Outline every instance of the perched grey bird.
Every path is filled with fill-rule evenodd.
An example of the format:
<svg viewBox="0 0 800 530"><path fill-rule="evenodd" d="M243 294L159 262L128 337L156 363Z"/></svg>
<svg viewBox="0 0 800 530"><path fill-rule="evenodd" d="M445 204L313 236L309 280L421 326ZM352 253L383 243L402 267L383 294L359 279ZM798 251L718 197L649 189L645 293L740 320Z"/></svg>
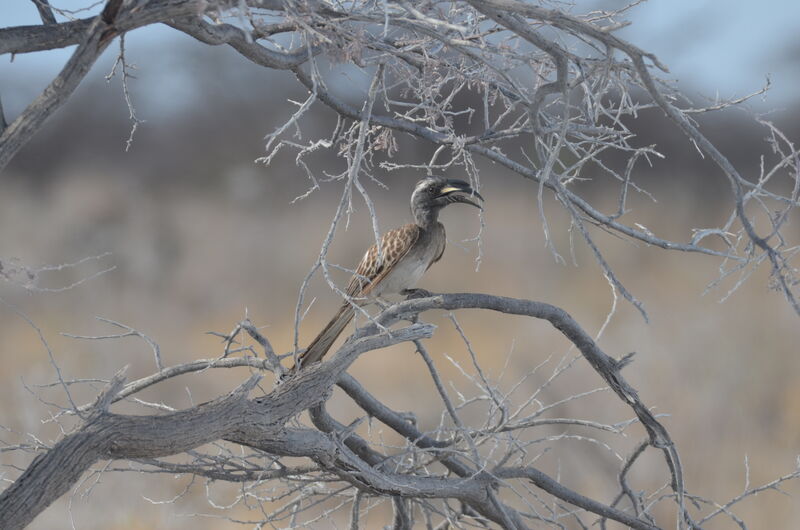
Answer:
<svg viewBox="0 0 800 530"><path fill-rule="evenodd" d="M445 249L446 239L444 226L437 220L440 210L449 204L464 203L481 208L480 204L471 200L473 196L483 201L482 196L463 180L431 176L418 181L411 197L411 206L414 222L385 233L380 240L381 253L375 244L364 255L348 285L346 293L353 302L345 301L336 314L300 356L293 371L321 360L355 314L353 303L363 304L382 295L391 293L412 294L416 291L413 287L431 265L440 259Z"/></svg>

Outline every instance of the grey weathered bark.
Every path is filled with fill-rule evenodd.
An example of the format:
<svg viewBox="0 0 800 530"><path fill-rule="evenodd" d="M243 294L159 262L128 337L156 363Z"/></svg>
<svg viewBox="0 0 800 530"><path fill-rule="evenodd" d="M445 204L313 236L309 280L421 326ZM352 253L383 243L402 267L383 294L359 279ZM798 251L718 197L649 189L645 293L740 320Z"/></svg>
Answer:
<svg viewBox="0 0 800 530"><path fill-rule="evenodd" d="M507 467L481 471L455 457L444 457L441 462L459 478L405 475L379 469L383 456L374 452L366 441L349 432L342 442L336 433L348 430L325 413L322 405L337 381L363 408L421 447L435 447L444 445L428 439L410 423L365 392L355 380L343 373L357 356L374 349L431 336L433 327L418 323L387 333L380 329L430 309L484 309L548 320L581 350L583 354L651 430L651 443L672 455L675 451L667 434L619 373L620 364L607 356L567 313L553 306L537 302L477 294L447 294L400 303L381 313L373 323L358 331L330 360L303 371L264 396L248 399L247 395L260 378L256 375L225 397L178 412L157 416L128 416L111 413L105 409L126 390L114 382L91 409L82 429L66 437L44 454L37 457L19 478L0 495L0 528L22 528L57 498L66 492L94 462L104 459L156 458L180 453L215 440L226 440L277 455L307 457L356 487L372 493L411 498L447 498L460 500L477 512L506 528L525 528L521 516L511 508L498 503L494 491L500 478L525 478L564 501L638 529L653 529L652 525L619 510L579 495L537 469ZM312 409L314 421L319 430L285 428L287 420L307 409ZM136 381L128 386L140 389L147 385ZM182 373L167 367L171 374Z"/></svg>
<svg viewBox="0 0 800 530"><path fill-rule="evenodd" d="M246 394L257 384L258 378L252 378L228 396L187 410L161 416L127 416L114 414L95 408L79 432L67 436L46 453L37 457L20 477L0 495L0 528L23 528L51 503L68 490L93 463L100 459L139 458L153 458L180 453L215 440L225 439L279 454L307 456L329 463L335 461L336 448L332 441L313 432L284 431L283 427L288 419L324 399L341 372L362 352L377 347L383 347L406 340L430 336L432 328L425 325L413 325L392 334L366 336L353 342L338 355L335 363L327 363L325 369L309 370L281 386L269 395L249 400ZM113 392L108 399L110 404L118 392Z"/></svg>
<svg viewBox="0 0 800 530"><path fill-rule="evenodd" d="M735 265L722 276L770 262L773 278L797 313L792 247L780 229L800 202L800 181L796 148L772 128L778 161L756 180L748 181L686 116L709 109L679 108L667 84L658 84L652 71L666 69L655 56L615 36L615 13L582 17L516 0L456 1L443 13L434 3L235 0L200 2L193 0L107 1L99 16L58 23L47 2L36 0L44 25L0 29L0 54L26 53L78 45L66 65L44 92L6 126L0 123L0 171L73 92L114 37L148 24L163 23L208 45L224 45L264 68L293 71L301 91L311 92L302 108L268 140L266 162L281 148L298 150L297 162L318 185L303 157L323 146L344 154L349 166L343 202L358 184L358 174L372 174L363 153L391 152L394 134L406 134L437 147L429 164L385 162L385 169L457 168L478 183L477 158L501 165L537 186L540 208L546 191L562 204L616 289L641 309L641 305L617 278L584 227L590 222L624 237L661 248L717 256ZM409 301L390 308L357 333L330 361L301 374L263 397L247 398L252 380L229 396L170 415L134 417L109 413L106 406L178 374L214 367L239 366L280 371L278 358L263 339L266 361L245 358L198 361L168 368L118 389L113 384L97 403L77 409L87 417L82 428L36 459L0 497L0 528L22 527L72 486L95 461L107 459L147 459L154 467L236 481L259 476L255 468L237 474L194 466L179 467L156 460L214 440L226 440L275 455L307 457L318 468L362 493L394 497L395 525L408 526L408 499L447 498L462 502L464 515L510 528L521 527L540 516L513 509L495 491L511 480L526 480L560 500L590 512L636 528L653 528L653 522L625 482L625 474L645 449L642 444L629 458L620 477L621 492L609 507L577 493L531 466L481 466L472 458L479 454L451 404L447 409L458 428L439 440L380 402L344 371L357 355L374 348L430 335L431 327L416 324L388 335L383 328L427 310L477 308L546 319L564 334L623 402L629 406L648 433L647 445L661 450L668 464L673 498L678 506L678 525L692 524L683 504L684 486L679 457L671 438L620 373L629 359L613 360L564 311L546 304L485 295L459 294ZM703 230L679 242L664 239L628 219L627 192L636 188L633 167L638 157L661 156L653 147L635 147L622 117L635 116L645 105L662 110L681 132L713 160L730 181L734 214L725 226ZM382 468L385 456L326 412L323 404L336 383L369 415L389 426L445 470L439 477ZM318 56L365 68L376 67L367 105L352 104L325 83ZM571 184L601 166L619 187L619 209L609 215L583 198ZM306 146L284 138L317 100L339 115L339 124L331 137L314 133ZM466 134L454 124L463 111L481 115L481 109L451 109L455 97L467 89L483 100L483 130ZM771 224L769 234L758 234L746 211L748 200L762 204ZM310 412L316 428L288 429L285 422L305 409ZM622 169L608 168L599 155L611 149L627 157ZM794 189L769 188L771 177L787 172ZM293 45L284 50L266 38L291 32ZM222 23L216 13L239 15L247 24ZM577 38L595 49L585 55L569 47ZM633 102L629 92L642 87L649 102ZM726 243L724 247L703 244L707 235L719 235ZM615 508L625 496L631 500L634 514ZM524 141L531 154L516 155L519 146L510 141ZM522 69L531 76L522 82L514 74ZM260 339L254 327L237 327ZM318 265L325 269L325 242ZM542 226L549 241L548 226L542 212ZM261 20L265 9L271 20Z"/></svg>

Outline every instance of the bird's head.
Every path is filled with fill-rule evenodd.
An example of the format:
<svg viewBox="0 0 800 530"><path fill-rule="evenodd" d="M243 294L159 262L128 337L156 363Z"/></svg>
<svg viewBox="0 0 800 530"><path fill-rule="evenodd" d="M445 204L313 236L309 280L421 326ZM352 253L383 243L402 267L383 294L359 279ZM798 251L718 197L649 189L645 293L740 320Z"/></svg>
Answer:
<svg viewBox="0 0 800 530"><path fill-rule="evenodd" d="M437 212L449 204L458 203L466 203L481 209L481 205L473 199L477 198L483 202L483 198L478 192L474 190L468 182L456 179L448 179L438 176L429 176L419 181L415 187L411 199L411 208L417 222L422 224L431 217L435 220Z"/></svg>

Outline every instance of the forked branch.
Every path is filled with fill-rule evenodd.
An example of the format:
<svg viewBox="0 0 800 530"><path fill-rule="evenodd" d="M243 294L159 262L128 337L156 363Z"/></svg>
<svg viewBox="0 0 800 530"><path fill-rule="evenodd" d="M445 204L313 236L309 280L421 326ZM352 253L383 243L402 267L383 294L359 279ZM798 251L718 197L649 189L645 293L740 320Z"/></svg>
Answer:
<svg viewBox="0 0 800 530"><path fill-rule="evenodd" d="M462 427L454 440L438 440L420 431L409 419L389 409L343 371L362 353L397 343L431 337L433 327L419 323L385 333L382 329L432 309L482 309L546 320L567 337L635 414L650 434L650 444L666 452L676 493L682 492L682 479L676 451L666 430L641 402L635 390L620 376L620 364L607 356L565 311L544 303L479 294L440 294L398 304L377 315L376 321L357 331L329 361L309 367L262 397L247 398L261 377L255 375L228 396L181 411L161 415L125 416L107 411L109 404L129 397L150 386L188 372L236 366L271 367L266 363L229 358L164 368L158 373L124 385L120 376L115 379L94 405L82 408L87 414L85 424L42 455L0 496L0 525L4 528L21 528L80 479L95 461L110 459L153 459L188 452L199 446L219 439L247 446L277 457L306 456L324 471L371 495L418 499L458 499L489 520L510 528L524 528L527 516L497 499L495 489L511 479L526 479L558 499L641 530L654 528L650 523L618 509L584 497L530 465L512 466L502 463L476 462L473 442L464 447L465 435L481 442ZM445 467L445 473L431 475L415 469L398 472L368 441L329 416L322 407L337 382L363 410L404 436L422 456L429 453ZM287 429L287 421L310 408L316 429Z"/></svg>

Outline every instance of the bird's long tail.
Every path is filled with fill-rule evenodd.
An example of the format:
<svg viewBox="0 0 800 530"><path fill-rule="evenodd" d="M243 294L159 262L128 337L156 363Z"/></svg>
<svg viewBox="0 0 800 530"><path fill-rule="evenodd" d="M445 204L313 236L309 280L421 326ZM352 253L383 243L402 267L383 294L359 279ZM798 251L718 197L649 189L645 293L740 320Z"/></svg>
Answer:
<svg viewBox="0 0 800 530"><path fill-rule="evenodd" d="M351 303L344 303L336 314L309 345L304 353L299 356L297 363L292 370L293 371L306 367L321 360L354 316L355 310Z"/></svg>

